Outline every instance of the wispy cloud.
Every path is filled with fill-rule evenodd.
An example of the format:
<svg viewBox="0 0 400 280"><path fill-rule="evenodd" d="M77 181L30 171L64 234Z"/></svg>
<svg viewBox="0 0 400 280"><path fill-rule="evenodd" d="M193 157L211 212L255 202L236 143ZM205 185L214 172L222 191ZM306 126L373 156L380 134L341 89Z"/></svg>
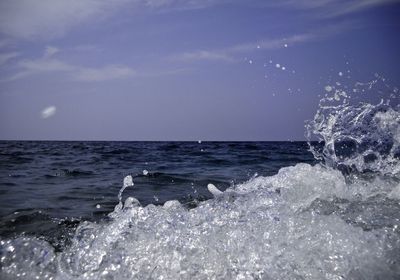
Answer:
<svg viewBox="0 0 400 280"><path fill-rule="evenodd" d="M100 68L81 68L73 75L76 80L83 81L104 81L118 79L133 77L137 73L132 69L122 65L110 65Z"/></svg>
<svg viewBox="0 0 400 280"><path fill-rule="evenodd" d="M45 49L44 57L46 58L50 58L51 57L60 51L59 49L53 46L47 46Z"/></svg>
<svg viewBox="0 0 400 280"><path fill-rule="evenodd" d="M51 59L43 57L43 58L32 60L23 60L18 62L14 67L18 70L14 74L1 80L3 82L8 82L18 80L30 76L36 75L42 73L58 72L73 73L77 68L62 61L55 59Z"/></svg>
<svg viewBox="0 0 400 280"><path fill-rule="evenodd" d="M181 54L173 55L169 58L172 60L185 61L208 60L206 61L217 61L232 62L236 60L225 51L221 50L213 50L209 51L205 50L197 50L199 51L186 52Z"/></svg>
<svg viewBox="0 0 400 280"><path fill-rule="evenodd" d="M123 4L130 2L126 0L111 0L107 1L89 0L82 1L80 0L44 0L38 1L22 0L16 1L0 1L0 32L9 36L19 38L30 39L36 37L51 37L63 35L67 30L84 22L101 18L111 14Z"/></svg>
<svg viewBox="0 0 400 280"><path fill-rule="evenodd" d="M110 0L106 1L100 0L42 0L38 1L24 0L17 0L15 1L0 1L0 33L4 34L11 37L27 39L56 37L64 35L70 29L80 25L92 22L97 22L114 15L123 8L133 12L140 12L144 10L157 11L186 10L200 9L232 2L240 2L247 5L258 5L264 7L270 7L290 9L300 9L309 11L321 17L334 17L356 12L375 7L393 3L398 3L399 0L284 0L277 1L237 0Z"/></svg>
<svg viewBox="0 0 400 280"><path fill-rule="evenodd" d="M197 50L190 52L185 52L180 54L176 54L170 57L171 60L183 61L187 61L206 60L211 61L234 62L239 60L235 56L240 53L246 53L259 50L272 50L286 47L290 45L298 44L313 40L316 36L312 34L300 34L281 38L265 39L249 43L239 44L231 46L225 48L210 50Z"/></svg>
<svg viewBox="0 0 400 280"><path fill-rule="evenodd" d="M99 47L95 45L87 44L83 44L85 45L78 45L71 48L69 48L73 51L80 52L99 52L103 50Z"/></svg>
<svg viewBox="0 0 400 280"><path fill-rule="evenodd" d="M18 0L14 1L0 1L0 33L4 34L10 37L26 39L45 38L50 38L63 36L69 30L84 23L97 22L116 14L121 9L129 10L139 12L145 10L165 11L169 10L198 9L221 3L229 0L109 0L105 1L101 0L42 0L38 1L24 0Z"/></svg>
<svg viewBox="0 0 400 280"><path fill-rule="evenodd" d="M8 53L1 53L0 56L0 66L6 63L10 60L19 56L19 53L17 52L10 52Z"/></svg>
<svg viewBox="0 0 400 280"><path fill-rule="evenodd" d="M160 11L183 10L190 10L207 8L213 6L229 2L233 2L236 0L144 0L135 2L143 3L146 6L152 9ZM246 0L238 0L243 2Z"/></svg>
<svg viewBox="0 0 400 280"><path fill-rule="evenodd" d="M71 79L76 81L93 82L106 81L133 77L136 73L132 68L122 65L108 65L97 68L92 68L68 63L53 57L57 53L61 50L55 47L46 47L44 54L41 58L28 60L26 59L17 62L15 66L17 70L15 74L2 80L4 82L14 81L20 79L30 76L46 73L63 73Z"/></svg>
<svg viewBox="0 0 400 280"><path fill-rule="evenodd" d="M269 50L277 49L285 47L285 45L291 44L292 45L306 42L315 39L315 35L307 33L299 34L286 37L270 39L265 39L255 42L243 44L236 45L224 50L230 53L239 52L246 52L253 51L258 49Z"/></svg>
<svg viewBox="0 0 400 280"><path fill-rule="evenodd" d="M340 4L334 5L334 1L331 7L331 9L324 14L323 15L327 17L333 17L340 16L361 11L379 6L391 4L400 2L399 0L360 0L356 1L349 1L348 3L344 2L341 6Z"/></svg>
<svg viewBox="0 0 400 280"><path fill-rule="evenodd" d="M312 31L276 38L266 38L261 40L228 46L224 48L201 50L195 50L173 55L168 58L171 60L189 62L199 60L207 61L235 62L242 61L242 57L238 57L238 55L245 54L249 54L256 51L265 50L263 51L281 49L311 42L323 40L346 31L362 28L362 25L357 20L346 20L332 25L327 25L322 28L316 29Z"/></svg>
<svg viewBox="0 0 400 280"><path fill-rule="evenodd" d="M341 16L362 11L367 9L376 7L400 2L399 0L321 0L317 1L311 0L283 0L279 1L272 1L265 4L266 6L282 8L293 9L299 9L311 12L315 15L319 17L330 18Z"/></svg>

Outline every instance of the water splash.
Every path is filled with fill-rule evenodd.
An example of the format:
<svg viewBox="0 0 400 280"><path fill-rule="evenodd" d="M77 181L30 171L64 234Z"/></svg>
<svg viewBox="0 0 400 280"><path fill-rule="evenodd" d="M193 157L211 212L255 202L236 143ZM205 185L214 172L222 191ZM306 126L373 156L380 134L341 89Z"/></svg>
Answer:
<svg viewBox="0 0 400 280"><path fill-rule="evenodd" d="M375 80L367 83L357 83L350 89L337 82L335 86L329 85L325 87L326 93L320 102L318 111L313 120L306 125L307 132L306 136L310 141L316 139L324 145L320 150L316 145L310 145L312 151L317 159L322 159L326 165L346 171L375 172L384 175L399 175L400 171L400 107L398 103L398 89L387 86L384 78L377 76ZM364 100L379 100L374 104L369 103Z"/></svg>
<svg viewBox="0 0 400 280"><path fill-rule="evenodd" d="M118 194L118 198L119 202L115 207L114 211L120 211L123 207L122 199L122 195L124 191L126 188L134 185L133 181L133 177L130 175L129 175L125 177L123 181L123 185Z"/></svg>

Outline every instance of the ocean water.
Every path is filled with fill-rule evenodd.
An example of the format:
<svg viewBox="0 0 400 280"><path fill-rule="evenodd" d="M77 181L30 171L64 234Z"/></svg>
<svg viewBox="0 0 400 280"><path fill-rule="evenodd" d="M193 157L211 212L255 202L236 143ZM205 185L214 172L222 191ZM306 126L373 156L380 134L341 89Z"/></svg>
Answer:
<svg viewBox="0 0 400 280"><path fill-rule="evenodd" d="M122 198L132 196L138 199L142 205L161 205L170 200L177 200L189 208L195 207L199 202L212 198L212 194L206 188L210 182L223 190L235 184L246 181L256 175L267 176L275 174L283 167L301 162L315 162L306 142L121 142L53 142L49 141L37 142L2 141L0 145L0 236L5 237L14 237L21 234L35 236L52 242L55 246L64 241L65 230L76 227L82 220L99 221L105 219L119 201L118 196L124 176L132 175L135 186L124 190Z"/></svg>
<svg viewBox="0 0 400 280"><path fill-rule="evenodd" d="M400 109L397 89L388 88L381 77L373 81L368 83L357 83L351 88L335 84L327 86L314 119L307 122L305 132L310 142L20 142L0 142L0 237L0 279L330 279L400 279Z"/></svg>

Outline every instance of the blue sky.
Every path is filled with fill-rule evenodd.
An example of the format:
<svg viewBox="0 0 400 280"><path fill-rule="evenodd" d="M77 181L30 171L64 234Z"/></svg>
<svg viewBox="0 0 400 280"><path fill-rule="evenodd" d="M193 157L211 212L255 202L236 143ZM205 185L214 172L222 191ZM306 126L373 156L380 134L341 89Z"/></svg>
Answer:
<svg viewBox="0 0 400 280"><path fill-rule="evenodd" d="M313 117L325 86L336 81L349 84L373 79L375 73L383 75L392 86L400 86L400 19L400 1L382 0L311 1L307 0L260 1L254 0L105 0L48 0L36 1L22 0L10 1L2 0L0 4L0 139L35 140L304 140L304 121Z"/></svg>

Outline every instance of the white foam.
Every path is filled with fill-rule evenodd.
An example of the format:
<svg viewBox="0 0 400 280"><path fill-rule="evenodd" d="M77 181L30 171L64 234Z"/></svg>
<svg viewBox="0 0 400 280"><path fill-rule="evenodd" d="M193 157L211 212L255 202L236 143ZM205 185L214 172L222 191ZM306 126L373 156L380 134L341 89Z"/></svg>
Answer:
<svg viewBox="0 0 400 280"><path fill-rule="evenodd" d="M2 248L16 248L2 256L2 275L10 278L17 273L27 273L31 277L63 279L184 279L394 279L400 272L397 262L400 247L397 227L383 226L363 230L376 222L376 215L385 209L385 199L399 183L359 181L349 184L339 171L317 165L299 164L295 166L281 169L277 175L269 177L256 177L247 182L230 188L224 192L218 191L216 198L201 203L194 209L186 209L177 201L168 201L162 206L149 205L144 207L126 201L123 209L113 213L112 221L99 223L84 222L77 229L71 245L60 253L56 253L48 243L31 238L20 238L3 242ZM397 218L397 212L391 215L392 222ZM371 203L375 208L371 216ZM365 205L360 208L353 205Z"/></svg>

